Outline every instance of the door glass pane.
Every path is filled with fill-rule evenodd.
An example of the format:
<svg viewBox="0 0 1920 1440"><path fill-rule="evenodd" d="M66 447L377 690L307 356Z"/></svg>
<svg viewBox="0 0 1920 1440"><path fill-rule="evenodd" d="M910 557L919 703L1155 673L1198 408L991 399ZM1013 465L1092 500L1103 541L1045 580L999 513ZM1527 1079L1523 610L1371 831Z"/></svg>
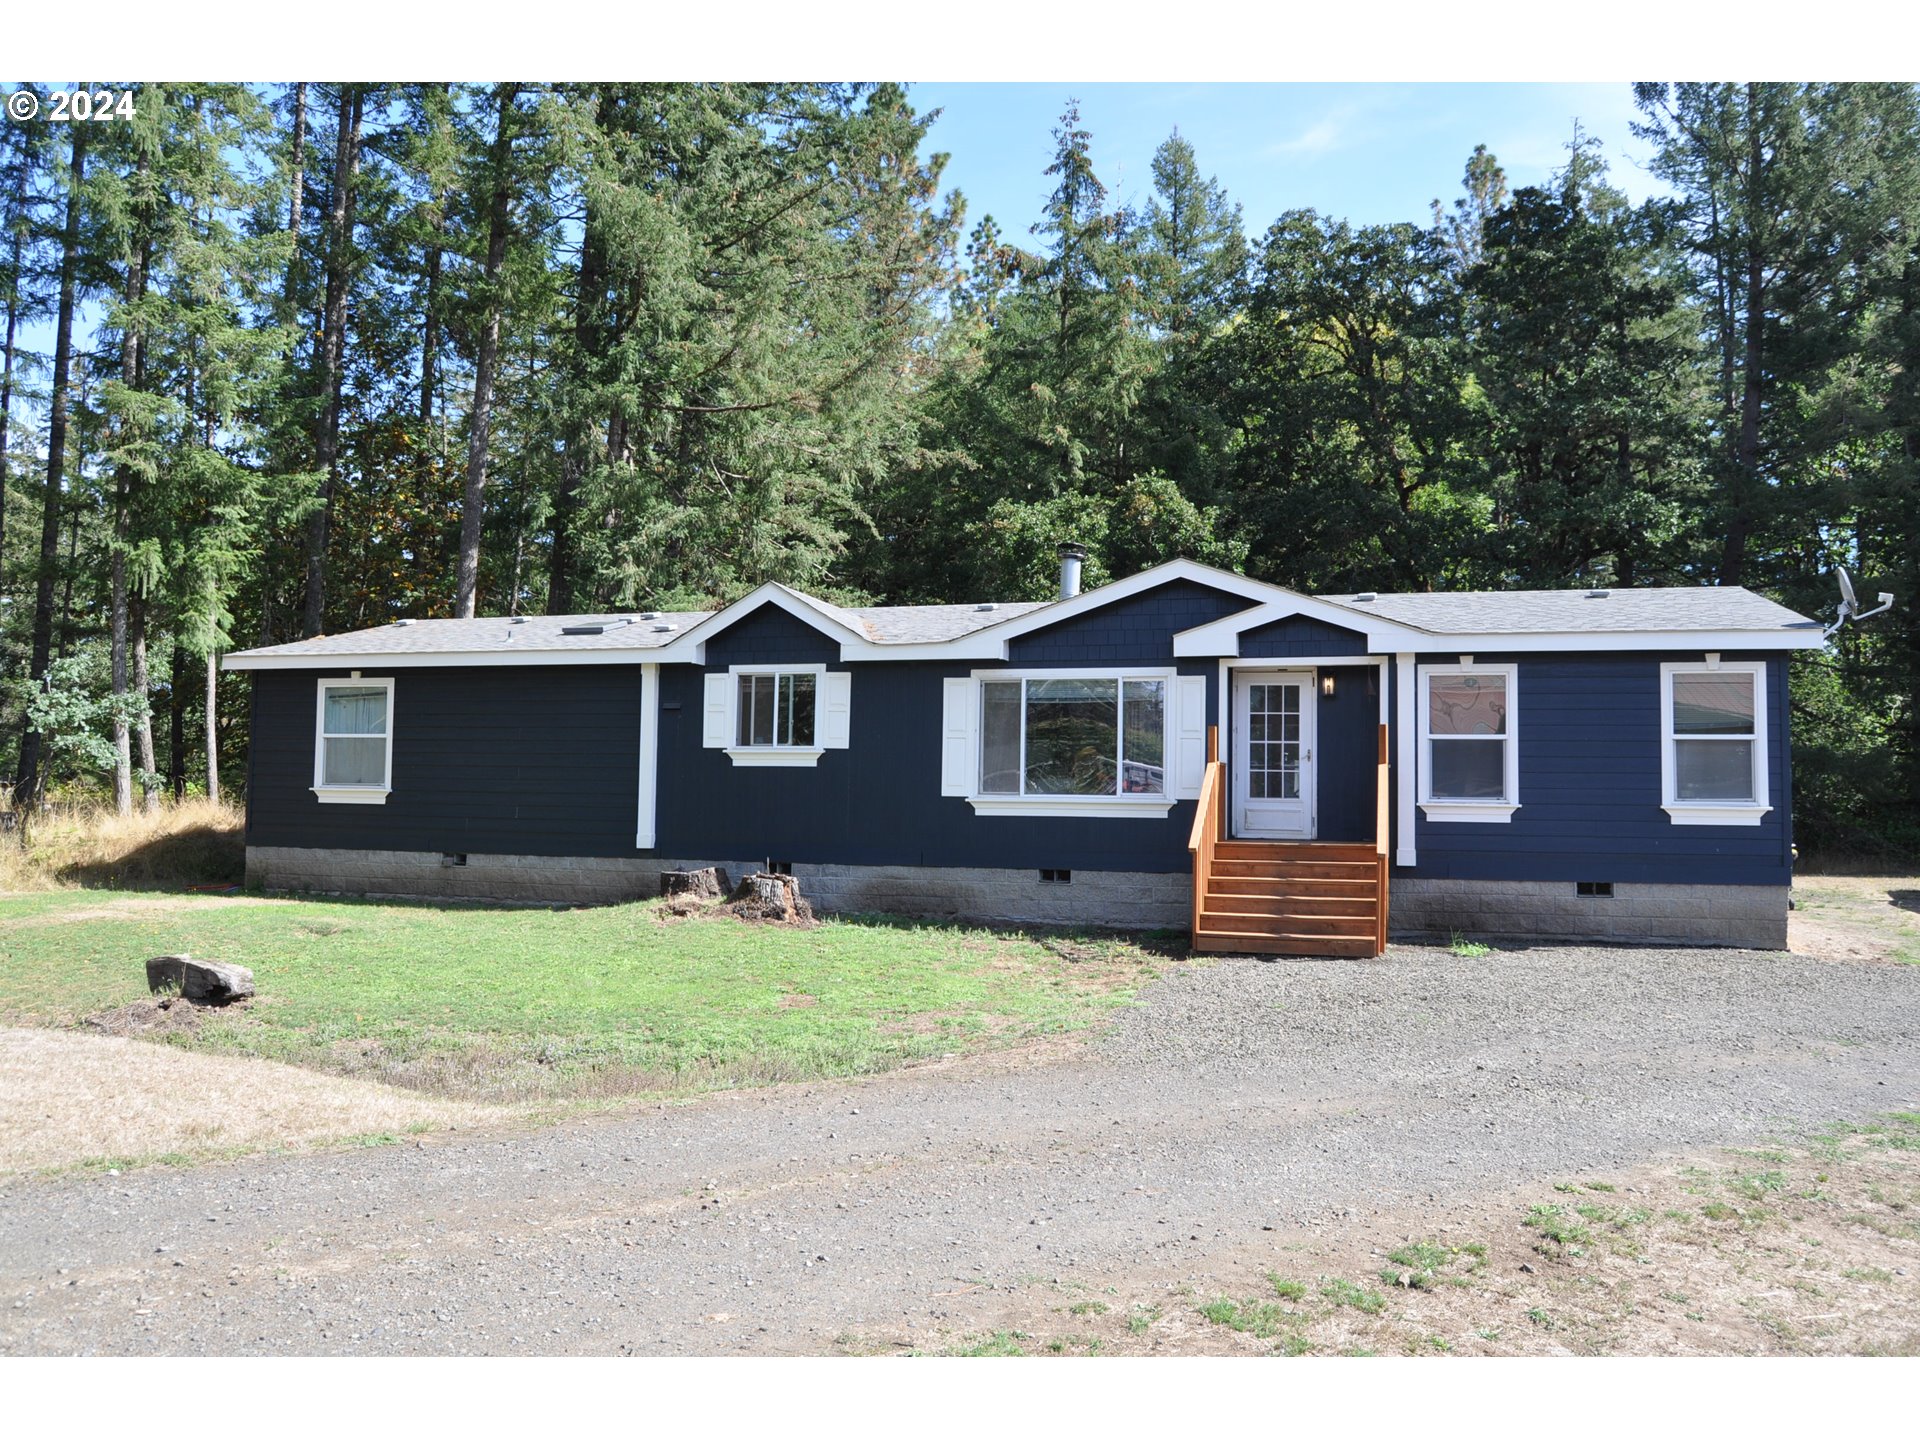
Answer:
<svg viewBox="0 0 1920 1440"><path fill-rule="evenodd" d="M386 740L382 738L329 738L324 741L323 785L382 785L385 779Z"/></svg>
<svg viewBox="0 0 1920 1440"><path fill-rule="evenodd" d="M1014 682L987 682L982 685L982 742L980 788L983 794L1018 794L1020 787L1020 728L1021 683Z"/></svg>
<svg viewBox="0 0 1920 1440"><path fill-rule="evenodd" d="M1755 719L1754 675L1746 673L1676 673L1673 678L1673 721L1675 734L1753 735Z"/></svg>
<svg viewBox="0 0 1920 1440"><path fill-rule="evenodd" d="M1026 792L1037 794L1116 794L1118 766L1118 683L1110 679L1049 679L1027 681L1025 710L1026 724Z"/></svg>
<svg viewBox="0 0 1920 1440"><path fill-rule="evenodd" d="M1502 799L1504 795L1505 741L1501 739L1437 739L1431 742L1430 791L1435 799Z"/></svg>
<svg viewBox="0 0 1920 1440"><path fill-rule="evenodd" d="M329 735L384 735L386 731L386 704L388 692L384 687L331 686L326 688L322 732Z"/></svg>
<svg viewBox="0 0 1920 1440"><path fill-rule="evenodd" d="M1483 675L1433 675L1428 677L1429 733L1434 736L1473 735L1485 736L1505 734L1507 709L1506 676L1497 674Z"/></svg>
<svg viewBox="0 0 1920 1440"><path fill-rule="evenodd" d="M1753 742L1749 740L1693 740L1675 740L1675 772L1676 798L1680 800L1709 800L1750 801L1754 799L1753 768Z"/></svg>
<svg viewBox="0 0 1920 1440"><path fill-rule="evenodd" d="M1301 702L1303 687L1296 682L1249 685L1248 690L1248 797L1254 799L1300 799L1302 792Z"/></svg>
<svg viewBox="0 0 1920 1440"><path fill-rule="evenodd" d="M1134 680L1125 682L1123 723L1124 729L1123 769L1120 788L1123 793L1164 794L1165 682L1160 680Z"/></svg>

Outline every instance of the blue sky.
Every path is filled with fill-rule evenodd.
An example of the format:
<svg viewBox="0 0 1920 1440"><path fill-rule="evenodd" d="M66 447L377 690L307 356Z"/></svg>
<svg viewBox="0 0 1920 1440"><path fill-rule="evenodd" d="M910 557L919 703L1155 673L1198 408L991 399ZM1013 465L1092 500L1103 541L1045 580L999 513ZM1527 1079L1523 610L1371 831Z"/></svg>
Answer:
<svg viewBox="0 0 1920 1440"><path fill-rule="evenodd" d="M1665 189L1646 169L1647 147L1629 133L1634 112L1629 81L1601 84L1119 83L916 83L908 92L918 110L941 109L927 148L951 153L943 184L966 195L968 227L990 212L1012 240L1023 236L1044 202L1055 127L1069 95L1080 99L1083 125L1092 132L1095 167L1114 203L1143 202L1151 192L1150 156L1175 127L1194 145L1202 171L1216 176L1243 208L1248 232L1256 237L1287 208L1310 208L1357 223L1428 222L1430 200L1455 198L1466 158L1483 142L1499 157L1513 186L1538 183L1562 162L1576 122L1603 141L1615 184L1635 201Z"/></svg>

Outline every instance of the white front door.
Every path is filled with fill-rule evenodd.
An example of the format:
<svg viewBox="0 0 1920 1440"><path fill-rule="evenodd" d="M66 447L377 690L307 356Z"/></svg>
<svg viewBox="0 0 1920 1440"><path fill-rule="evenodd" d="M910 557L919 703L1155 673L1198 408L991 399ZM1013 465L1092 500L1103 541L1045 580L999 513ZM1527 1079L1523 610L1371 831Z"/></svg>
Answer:
<svg viewBox="0 0 1920 1440"><path fill-rule="evenodd" d="M1311 839L1315 828L1313 747L1315 708L1312 671L1252 671L1235 669L1233 673L1233 834L1246 838Z"/></svg>

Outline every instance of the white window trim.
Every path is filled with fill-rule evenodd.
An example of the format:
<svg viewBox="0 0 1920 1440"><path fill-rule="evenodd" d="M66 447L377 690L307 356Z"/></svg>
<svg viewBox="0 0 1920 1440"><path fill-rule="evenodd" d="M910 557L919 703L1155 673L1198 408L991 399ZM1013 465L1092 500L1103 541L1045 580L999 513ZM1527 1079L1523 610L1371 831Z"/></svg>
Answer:
<svg viewBox="0 0 1920 1440"><path fill-rule="evenodd" d="M815 743L803 746L786 744L752 745L729 744L724 749L733 765L743 767L816 767L826 748L818 743L825 700L827 666L823 663L792 663L788 664L746 664L729 666L729 733L737 738L739 726L738 700L740 676L809 674L815 677Z"/></svg>
<svg viewBox="0 0 1920 1440"><path fill-rule="evenodd" d="M1662 806L1673 825L1758 826L1771 809L1768 780L1768 752L1767 667L1764 661L1721 661L1715 655L1698 662L1662 662L1660 669L1660 741ZM1673 720L1674 676L1695 673L1744 673L1754 676L1755 723L1752 738L1754 800L1747 802L1707 801L1684 801L1677 799Z"/></svg>
<svg viewBox="0 0 1920 1440"><path fill-rule="evenodd" d="M393 740L395 726L394 681L392 677L363 678L356 671L349 677L326 677L316 681L316 709L313 782L312 791L320 803L384 804L391 792ZM380 688L386 691L385 757L382 784L378 786L352 786L324 784L325 696L328 687L341 688Z"/></svg>
<svg viewBox="0 0 1920 1440"><path fill-rule="evenodd" d="M1164 818L1177 801L1168 792L1173 780L1171 758L1176 740L1174 721L1179 673L1175 668L1130 668L1060 667L1040 669L975 670L971 675L974 684L971 700L975 738L972 779L974 793L966 798L976 815L1049 817ZM1126 680L1155 680L1163 682L1163 793L1154 797L1134 794L1094 795L1034 795L978 792L979 772L984 746L983 683L1023 681L1031 679L1113 679L1118 687L1117 694L1123 698ZM1026 736L1023 687L1021 718L1021 772L1024 777Z"/></svg>
<svg viewBox="0 0 1920 1440"><path fill-rule="evenodd" d="M1419 664L1413 700L1417 718L1417 732L1420 809L1429 821L1452 823L1510 823L1514 812L1520 808L1518 782L1519 715L1517 663ZM1507 707L1504 758L1503 797L1498 801L1435 798L1432 793L1430 677L1461 675L1499 675L1505 678Z"/></svg>

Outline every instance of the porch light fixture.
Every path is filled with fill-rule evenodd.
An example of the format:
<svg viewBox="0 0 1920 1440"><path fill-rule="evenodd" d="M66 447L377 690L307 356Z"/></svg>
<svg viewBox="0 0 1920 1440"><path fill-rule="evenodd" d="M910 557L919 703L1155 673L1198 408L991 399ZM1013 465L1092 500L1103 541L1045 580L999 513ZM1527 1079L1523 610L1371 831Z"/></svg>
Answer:
<svg viewBox="0 0 1920 1440"><path fill-rule="evenodd" d="M1331 699L1335 693L1335 677L1330 671L1321 675L1321 688L1323 696Z"/></svg>

